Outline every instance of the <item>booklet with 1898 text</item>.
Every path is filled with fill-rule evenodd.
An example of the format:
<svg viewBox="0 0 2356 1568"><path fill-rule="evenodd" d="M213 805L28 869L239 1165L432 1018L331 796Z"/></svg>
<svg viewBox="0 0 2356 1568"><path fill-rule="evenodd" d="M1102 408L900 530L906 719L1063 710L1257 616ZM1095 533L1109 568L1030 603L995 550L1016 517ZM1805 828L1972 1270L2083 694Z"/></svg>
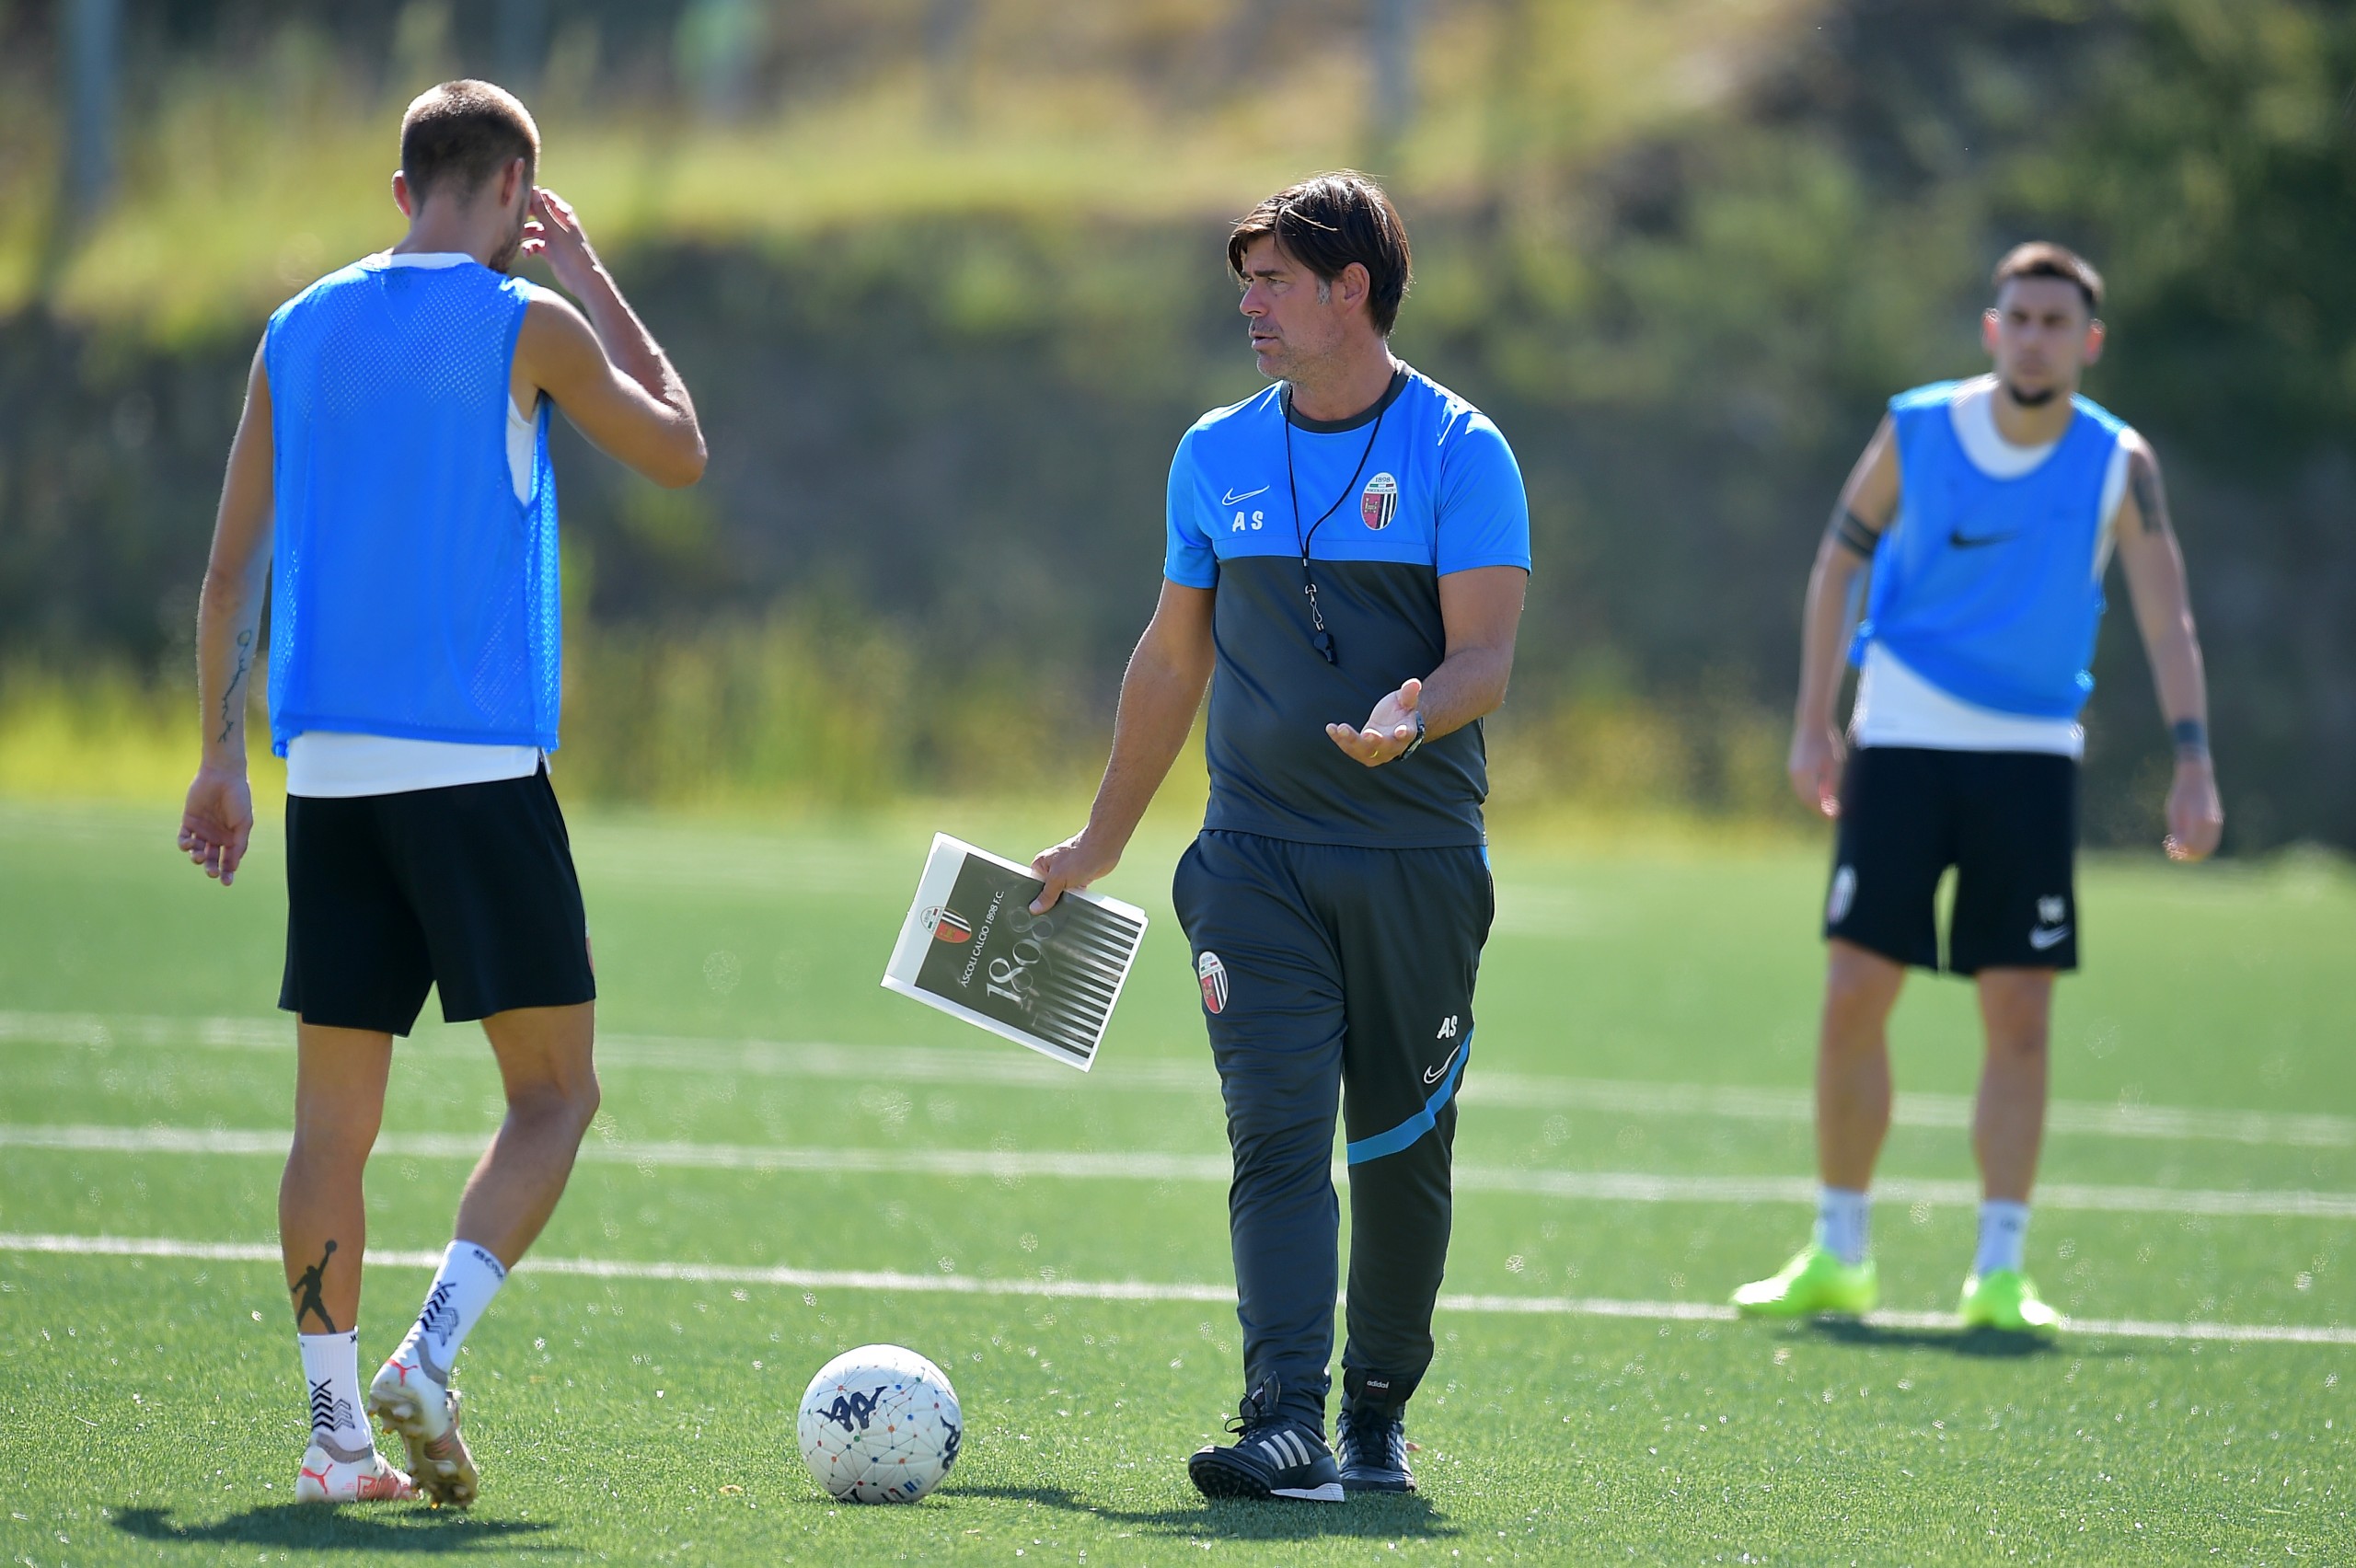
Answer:
<svg viewBox="0 0 2356 1568"><path fill-rule="evenodd" d="M1025 868L944 835L937 835L882 985L1084 1071L1090 1068L1148 924L1144 912L1122 902L1082 891L1068 891L1047 914L1034 917L1028 907L1044 884Z"/></svg>

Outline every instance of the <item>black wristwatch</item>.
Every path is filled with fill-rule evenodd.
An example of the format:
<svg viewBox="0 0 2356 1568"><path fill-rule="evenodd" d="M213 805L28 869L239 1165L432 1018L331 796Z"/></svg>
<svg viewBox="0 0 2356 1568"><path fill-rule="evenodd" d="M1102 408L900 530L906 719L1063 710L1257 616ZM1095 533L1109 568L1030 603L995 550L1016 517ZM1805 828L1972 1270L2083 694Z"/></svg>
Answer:
<svg viewBox="0 0 2356 1568"><path fill-rule="evenodd" d="M1415 754L1424 743L1426 736L1426 718L1419 708L1413 713L1415 732L1412 740L1395 760L1402 760Z"/></svg>

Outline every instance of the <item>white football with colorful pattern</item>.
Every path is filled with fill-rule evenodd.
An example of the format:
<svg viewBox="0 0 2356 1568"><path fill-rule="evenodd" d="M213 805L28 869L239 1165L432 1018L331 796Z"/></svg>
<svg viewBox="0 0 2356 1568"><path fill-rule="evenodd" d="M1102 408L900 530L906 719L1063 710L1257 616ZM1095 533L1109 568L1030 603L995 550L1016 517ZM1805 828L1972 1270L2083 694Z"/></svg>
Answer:
<svg viewBox="0 0 2356 1568"><path fill-rule="evenodd" d="M848 1351L826 1364L812 1380L801 1404L797 1425L801 1453L814 1480L831 1497L862 1503L914 1503L931 1492L953 1466L962 1442L962 1415L955 1392L941 1369L924 1356L898 1345L872 1344Z"/></svg>

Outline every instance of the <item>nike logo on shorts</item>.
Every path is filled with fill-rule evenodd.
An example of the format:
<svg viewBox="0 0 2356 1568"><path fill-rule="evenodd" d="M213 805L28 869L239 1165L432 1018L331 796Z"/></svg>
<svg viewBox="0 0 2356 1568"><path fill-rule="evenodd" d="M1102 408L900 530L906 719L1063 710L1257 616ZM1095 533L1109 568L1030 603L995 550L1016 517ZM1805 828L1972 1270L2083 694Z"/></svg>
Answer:
<svg viewBox="0 0 2356 1568"><path fill-rule="evenodd" d="M1436 1085L1446 1073L1462 1047L1461 1043L1438 1066L1426 1070L1422 1077L1426 1085Z"/></svg>
<svg viewBox="0 0 2356 1568"><path fill-rule="evenodd" d="M2069 936L2071 928L2066 925L2057 928L2031 929L2028 940L2033 949L2041 951L2053 948Z"/></svg>

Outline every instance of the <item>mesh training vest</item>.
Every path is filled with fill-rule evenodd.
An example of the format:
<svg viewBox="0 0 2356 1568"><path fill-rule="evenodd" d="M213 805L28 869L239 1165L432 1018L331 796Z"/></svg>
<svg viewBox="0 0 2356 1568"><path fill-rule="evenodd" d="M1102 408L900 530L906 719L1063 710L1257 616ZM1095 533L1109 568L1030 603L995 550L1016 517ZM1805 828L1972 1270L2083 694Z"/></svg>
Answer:
<svg viewBox="0 0 2356 1568"><path fill-rule="evenodd" d="M273 751L306 729L482 744L558 745L560 667L560 600L556 497L548 448L549 400L540 400L530 499L516 501L504 444L513 354L528 300L527 284L472 263L439 268L390 267L372 257L323 278L272 316L263 350L273 410L275 536L270 696Z"/></svg>
<svg viewBox="0 0 2356 1568"><path fill-rule="evenodd" d="M2100 577L2105 524L2101 505L2108 467L2124 425L2088 398L2074 398L2076 416L2051 453L2030 472L2012 478L1992 478L1969 459L1956 433L1949 407L1961 383L1941 383L1911 390L1890 400L1902 480L1900 511L1874 561L1867 617L1857 631L1853 658L1877 640L1915 673L1953 697L1999 712L2070 719L2081 710L2095 684L2088 669L2104 605Z"/></svg>

